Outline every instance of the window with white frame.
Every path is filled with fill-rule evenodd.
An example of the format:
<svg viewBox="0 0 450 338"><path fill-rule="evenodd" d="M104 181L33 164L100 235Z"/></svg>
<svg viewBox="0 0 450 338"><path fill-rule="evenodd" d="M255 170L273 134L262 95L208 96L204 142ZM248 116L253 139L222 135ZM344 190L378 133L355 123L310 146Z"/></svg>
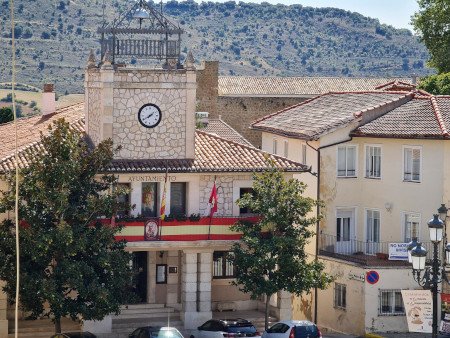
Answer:
<svg viewBox="0 0 450 338"><path fill-rule="evenodd" d="M288 155L288 140L285 140L284 143L284 157L286 157L287 159Z"/></svg>
<svg viewBox="0 0 450 338"><path fill-rule="evenodd" d="M404 181L415 182L421 182L421 147L404 147Z"/></svg>
<svg viewBox="0 0 450 338"><path fill-rule="evenodd" d="M334 307L337 308L342 309L346 309L346 286L345 284L335 283L334 288Z"/></svg>
<svg viewBox="0 0 450 338"><path fill-rule="evenodd" d="M337 156L337 177L356 177L356 146L339 146Z"/></svg>
<svg viewBox="0 0 450 338"><path fill-rule="evenodd" d="M366 148L366 177L369 178L381 178L381 147L379 146L375 146L367 145Z"/></svg>
<svg viewBox="0 0 450 338"><path fill-rule="evenodd" d="M306 144L302 144L302 164L306 165L307 157L307 148Z"/></svg>
<svg viewBox="0 0 450 338"><path fill-rule="evenodd" d="M278 143L276 138L273 138L273 154L277 154L277 151Z"/></svg>
<svg viewBox="0 0 450 338"><path fill-rule="evenodd" d="M366 238L367 242L373 242L378 243L380 240L380 212L377 210L372 210L368 209L370 210L366 210Z"/></svg>
<svg viewBox="0 0 450 338"><path fill-rule="evenodd" d="M400 290L379 290L379 315L387 316L392 315L405 315L405 311L403 302L401 292Z"/></svg>
<svg viewBox="0 0 450 338"><path fill-rule="evenodd" d="M413 213L404 213L403 217L404 239L404 243L408 243L411 242L413 237L419 237L420 215L421 214Z"/></svg>
<svg viewBox="0 0 450 338"><path fill-rule="evenodd" d="M231 259L232 252L224 251L215 251L213 254L213 279L226 278L235 278L235 271L233 262Z"/></svg>
<svg viewBox="0 0 450 338"><path fill-rule="evenodd" d="M353 230L354 220L354 213L352 210L344 209L338 209L336 216L336 238L337 242L345 242L350 241Z"/></svg>

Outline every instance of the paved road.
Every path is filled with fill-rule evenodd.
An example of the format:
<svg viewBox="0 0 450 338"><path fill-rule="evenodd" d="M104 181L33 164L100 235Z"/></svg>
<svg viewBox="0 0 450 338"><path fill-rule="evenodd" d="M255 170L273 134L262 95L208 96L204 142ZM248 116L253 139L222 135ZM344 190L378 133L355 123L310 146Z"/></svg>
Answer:
<svg viewBox="0 0 450 338"><path fill-rule="evenodd" d="M379 337L380 336L384 338L431 338L431 334L415 333L379 333ZM358 336L342 334L338 334L326 333L327 334L323 334L323 338L358 338ZM437 337L442 338L450 338L450 335L440 335Z"/></svg>

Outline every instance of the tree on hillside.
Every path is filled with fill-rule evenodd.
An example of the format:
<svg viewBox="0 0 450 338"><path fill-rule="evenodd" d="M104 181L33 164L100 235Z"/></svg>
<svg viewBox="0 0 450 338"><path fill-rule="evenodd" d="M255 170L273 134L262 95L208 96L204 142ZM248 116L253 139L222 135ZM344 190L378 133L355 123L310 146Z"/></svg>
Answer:
<svg viewBox="0 0 450 338"><path fill-rule="evenodd" d="M114 237L122 227L101 225L96 219L103 215L109 217L125 207L119 204L117 197L122 191L116 187L116 178L111 175L99 176L99 172L113 159L112 141L108 140L91 149L83 134L73 129L63 120L59 120L50 127L48 136L41 135L42 150L20 174L19 204L20 232L20 302L23 309L31 313L32 318L48 317L54 320L56 333L61 332L61 317L69 317L75 320L100 320L110 313L118 313L120 305L127 301L131 273L129 265L130 254L124 251L126 242L116 241ZM6 281L5 291L11 298L15 295L16 280L14 225L12 221L6 220L0 224L0 279ZM8 174L9 189L0 193L0 212L13 210L15 193L13 176Z"/></svg>
<svg viewBox="0 0 450 338"><path fill-rule="evenodd" d="M4 107L0 108L0 124L1 124L13 121L14 118L12 108L10 107Z"/></svg>
<svg viewBox="0 0 450 338"><path fill-rule="evenodd" d="M422 40L425 44L430 53L431 57L429 61L429 65L437 69L439 73L450 72L450 62L448 56L450 53L450 32L448 29L450 22L450 7L448 1L436 0L418 0L419 8L419 12L415 13L412 22L416 31L418 32Z"/></svg>
<svg viewBox="0 0 450 338"><path fill-rule="evenodd" d="M313 199L303 196L306 185L295 179L285 180L282 173L271 164L271 168L262 173L254 173L253 194L246 194L236 202L242 208L247 208L261 217L259 221L253 224L242 222L233 226L233 230L243 233L241 241L234 244L229 258L234 264L236 275L236 284L244 293L250 293L252 300L265 295L265 328L268 328L268 307L270 297L279 291L284 290L299 296L304 292L308 293L313 287L324 288L333 280L329 275L323 272L324 266L320 261L312 261L305 251L305 246L314 234L310 227L316 222L316 218L309 218L308 214L316 203Z"/></svg>

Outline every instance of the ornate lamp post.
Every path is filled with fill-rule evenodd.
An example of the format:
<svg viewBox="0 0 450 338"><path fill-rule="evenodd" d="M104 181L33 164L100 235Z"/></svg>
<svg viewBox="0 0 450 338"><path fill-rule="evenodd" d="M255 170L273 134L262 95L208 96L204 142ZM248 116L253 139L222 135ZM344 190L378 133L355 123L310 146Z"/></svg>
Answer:
<svg viewBox="0 0 450 338"><path fill-rule="evenodd" d="M433 307L432 336L433 338L437 338L438 330L438 325L437 321L438 313L438 288L443 279L447 281L447 278L444 270L445 264L445 260L442 263L439 252L439 245L442 241L444 237L444 227L448 209L447 209L443 203L438 210L439 214L435 214L433 218L428 223L430 238L433 244L433 257L429 265L426 265L426 259L427 253L426 249L422 247L421 243L418 243L416 237L408 246L408 255L412 264L414 280L421 286L426 289L430 289L432 293ZM444 258L448 264L450 261L450 244L446 244L444 250L445 254ZM441 216L443 220L438 217Z"/></svg>

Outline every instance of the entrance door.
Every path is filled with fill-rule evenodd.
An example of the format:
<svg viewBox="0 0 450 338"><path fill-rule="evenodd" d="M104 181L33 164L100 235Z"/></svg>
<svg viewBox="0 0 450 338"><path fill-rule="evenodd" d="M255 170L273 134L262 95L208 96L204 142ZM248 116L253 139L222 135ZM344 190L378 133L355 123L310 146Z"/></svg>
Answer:
<svg viewBox="0 0 450 338"><path fill-rule="evenodd" d="M352 239L354 235L354 211L347 209L345 210L337 210L336 227L336 245L335 252L343 254L353 254L355 249Z"/></svg>
<svg viewBox="0 0 450 338"><path fill-rule="evenodd" d="M147 303L147 252L132 252L133 260L134 282L133 284L134 288L134 292L136 296L138 303Z"/></svg>

